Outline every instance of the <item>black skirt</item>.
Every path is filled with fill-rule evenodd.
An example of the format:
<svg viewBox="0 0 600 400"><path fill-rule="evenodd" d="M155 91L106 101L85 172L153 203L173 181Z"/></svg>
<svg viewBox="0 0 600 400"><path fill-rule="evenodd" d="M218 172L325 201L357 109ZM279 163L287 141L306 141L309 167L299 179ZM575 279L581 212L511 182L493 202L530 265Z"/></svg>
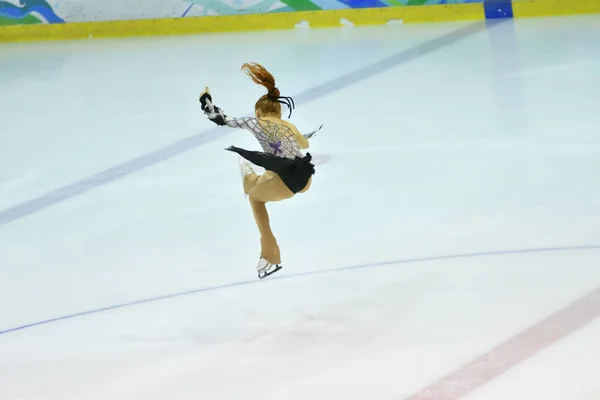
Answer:
<svg viewBox="0 0 600 400"><path fill-rule="evenodd" d="M295 194L303 190L311 177L315 172L314 165L311 163L312 157L308 152L305 157L297 157L293 160L258 151L250 151L233 146L229 146L226 150L238 153L242 157L250 162L263 168L278 174L286 186Z"/></svg>

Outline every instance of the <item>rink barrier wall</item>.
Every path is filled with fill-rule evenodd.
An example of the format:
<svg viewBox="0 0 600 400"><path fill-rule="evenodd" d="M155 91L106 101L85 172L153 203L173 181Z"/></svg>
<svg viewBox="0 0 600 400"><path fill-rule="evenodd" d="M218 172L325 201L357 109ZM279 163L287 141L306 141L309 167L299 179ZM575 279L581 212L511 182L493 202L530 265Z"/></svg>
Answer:
<svg viewBox="0 0 600 400"><path fill-rule="evenodd" d="M470 4L457 4L376 8L309 11L258 14L195 17L86 22L74 22L59 24L14 25L0 27L0 41L19 41L121 37L184 34L293 29L302 22L307 22L310 27L339 27L348 25L347 21L356 26L367 25L382 25L396 21L407 23L463 21L481 20L485 18L482 3L472 3Z"/></svg>
<svg viewBox="0 0 600 400"><path fill-rule="evenodd" d="M512 2L513 13L515 18L545 17L558 16L596 14L600 14L600 0L516 0Z"/></svg>
<svg viewBox="0 0 600 400"><path fill-rule="evenodd" d="M294 29L299 24L306 23L311 27L338 27L350 25L382 25L392 22L414 23L466 21L501 18L518 18L588 14L600 13L600 0L466 0L462 3L406 6L392 6L361 8L364 0L358 0L356 4L348 3L355 8L327 9L315 11L289 11L261 13L206 16L186 16L174 18L155 18L114 20L87 22L66 22L50 8L45 17L48 23L21 22L33 17L21 10L21 16L15 16L15 25L0 25L0 42L55 40L97 38L113 38L137 36L172 35L228 32ZM0 16L9 12L0 7ZM0 6L6 7L7 1L0 0ZM386 0L400 4L397 0ZM348 2L353 0L338 0Z"/></svg>

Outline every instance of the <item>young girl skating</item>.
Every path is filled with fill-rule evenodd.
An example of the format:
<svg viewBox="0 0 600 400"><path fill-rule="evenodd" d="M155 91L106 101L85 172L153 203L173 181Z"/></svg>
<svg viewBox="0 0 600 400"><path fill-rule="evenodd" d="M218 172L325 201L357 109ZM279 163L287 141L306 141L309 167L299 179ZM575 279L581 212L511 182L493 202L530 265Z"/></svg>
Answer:
<svg viewBox="0 0 600 400"><path fill-rule="evenodd" d="M308 140L319 130L317 130L303 136L294 125L287 121L282 120L281 104L287 105L291 113L295 102L289 97L282 97L273 77L261 64L247 63L241 67L254 82L267 88L267 93L259 98L255 105L255 117L234 118L224 114L223 110L215 105L207 87L199 99L203 110L209 120L218 125L244 129L250 131L260 143L263 152L245 150L231 145L227 150L240 154L240 168L243 179L244 192L248 197L260 233L261 255L256 267L259 279L268 276L282 268L280 250L271 228L266 207L267 202L279 201L291 198L296 194L306 192L310 187L315 170L310 153L304 155L301 150L309 148ZM262 167L266 170L261 176L252 169L252 164Z"/></svg>

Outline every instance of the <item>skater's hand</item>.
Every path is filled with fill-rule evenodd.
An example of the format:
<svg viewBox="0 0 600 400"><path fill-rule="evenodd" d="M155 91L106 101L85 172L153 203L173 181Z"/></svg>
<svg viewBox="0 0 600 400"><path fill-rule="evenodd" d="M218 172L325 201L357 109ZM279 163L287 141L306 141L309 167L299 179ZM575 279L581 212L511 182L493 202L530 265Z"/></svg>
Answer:
<svg viewBox="0 0 600 400"><path fill-rule="evenodd" d="M321 129L323 125L322 124L319 128L313 131L303 135L306 139L310 139L314 137Z"/></svg>
<svg viewBox="0 0 600 400"><path fill-rule="evenodd" d="M214 123L221 126L226 125L225 120L226 116L220 108L213 104L212 100L212 96L210 94L208 86L206 86L205 90L200 94L199 99L203 111L208 118L210 120Z"/></svg>
<svg viewBox="0 0 600 400"><path fill-rule="evenodd" d="M201 102L201 107L204 112L206 114L214 112L214 106L212 102L212 97L210 94L208 86L206 86L204 91L200 94L199 99L200 104Z"/></svg>

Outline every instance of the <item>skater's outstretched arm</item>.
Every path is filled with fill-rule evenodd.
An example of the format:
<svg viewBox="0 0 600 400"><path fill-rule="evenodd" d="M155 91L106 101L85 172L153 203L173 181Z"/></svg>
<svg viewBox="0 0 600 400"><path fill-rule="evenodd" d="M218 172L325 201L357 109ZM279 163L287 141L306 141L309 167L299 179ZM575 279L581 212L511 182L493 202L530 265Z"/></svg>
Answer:
<svg viewBox="0 0 600 400"><path fill-rule="evenodd" d="M308 140L315 136L321 129L323 126L322 124L320 127L315 130L301 136Z"/></svg>
<svg viewBox="0 0 600 400"><path fill-rule="evenodd" d="M225 116L224 121L226 126L234 128L239 128L247 130L255 134L259 134L262 130L259 125L257 118L249 117L245 117L237 118L233 117Z"/></svg>
<svg viewBox="0 0 600 400"><path fill-rule="evenodd" d="M249 131L259 140L267 140L267 135L259 123L259 119L252 117L247 117L237 118L228 116L224 114L223 110L214 104L207 86L205 91L201 93L199 100L201 104L202 109L209 119L214 123L221 126L228 126L234 128L240 128ZM309 149L309 140L322 128L322 124L318 129L303 135L292 125L295 138L300 149Z"/></svg>
<svg viewBox="0 0 600 400"><path fill-rule="evenodd" d="M214 104L208 88L206 87L205 91L201 93L199 99L202 109L209 120L218 125L244 129L250 131L256 135L260 133L261 129L256 118L250 117L235 118L225 115L222 109L215 105Z"/></svg>
<svg viewBox="0 0 600 400"><path fill-rule="evenodd" d="M213 100L208 87L206 87L204 91L200 94L199 101L201 104L201 108L209 120L218 125L222 126L227 125L226 119L232 119L225 115L222 109L215 105L214 106Z"/></svg>
<svg viewBox="0 0 600 400"><path fill-rule="evenodd" d="M322 124L319 128L306 134L301 134L298 130L294 130L295 136L296 139L301 150L302 149L308 149L310 145L309 144L309 140L315 136L317 132L321 129L323 125Z"/></svg>

